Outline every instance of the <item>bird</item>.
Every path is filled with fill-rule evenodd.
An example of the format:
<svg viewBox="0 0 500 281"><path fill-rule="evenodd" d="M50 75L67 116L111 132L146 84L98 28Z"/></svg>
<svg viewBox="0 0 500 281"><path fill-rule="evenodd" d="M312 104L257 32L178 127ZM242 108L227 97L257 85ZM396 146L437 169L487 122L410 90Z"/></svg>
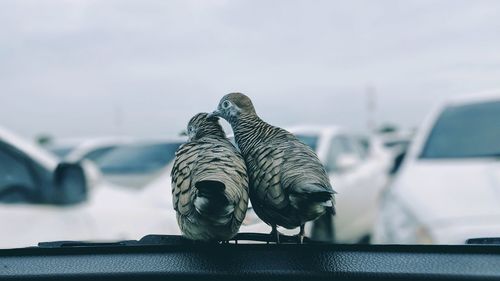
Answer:
<svg viewBox="0 0 500 281"><path fill-rule="evenodd" d="M306 222L314 220L327 213L335 215L334 198L335 192L331 185L325 169L312 149L297 139L294 135L283 129L269 124L264 121L258 116L250 98L242 93L230 93L221 98L216 110L209 116L222 117L230 124L234 133L235 140L246 162L249 179L250 200L256 214L266 223L272 227L271 238L275 237L277 243L279 243L279 234L277 225L288 229L301 227L297 235L301 244L304 238L304 226Z"/></svg>
<svg viewBox="0 0 500 281"><path fill-rule="evenodd" d="M188 141L176 151L175 158L171 173L172 183L172 198L178 224L182 234L188 239L198 241L228 241L237 234L246 214L249 198L247 169L243 158L236 148L226 137L217 117L209 117L207 113L199 113L190 119L187 128Z"/></svg>

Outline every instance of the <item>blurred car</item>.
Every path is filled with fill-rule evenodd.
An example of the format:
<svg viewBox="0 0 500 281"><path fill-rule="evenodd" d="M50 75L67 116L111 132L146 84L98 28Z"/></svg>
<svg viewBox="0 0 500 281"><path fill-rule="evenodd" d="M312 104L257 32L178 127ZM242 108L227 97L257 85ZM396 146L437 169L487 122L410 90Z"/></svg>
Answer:
<svg viewBox="0 0 500 281"><path fill-rule="evenodd" d="M73 162L79 161L86 159L95 162L113 149L120 145L124 145L130 142L130 138L122 137L101 137L97 138L69 139L56 140L46 147L50 151L61 159Z"/></svg>
<svg viewBox="0 0 500 281"><path fill-rule="evenodd" d="M288 129L315 151L330 177L332 185L337 192L336 199L336 207L337 213L334 219L334 234L322 231L318 224L325 224L321 219L305 227L309 235L318 240L331 240L333 236L336 242L352 243L369 240L375 218L375 212L379 195L388 182L387 172L390 166L390 154L384 149L380 140L374 137L370 138L364 138L337 127L331 126L305 126Z"/></svg>
<svg viewBox="0 0 500 281"><path fill-rule="evenodd" d="M65 161L76 162L86 159L95 163L107 181L117 186L139 188L143 187L167 170L165 169L175 156L175 150L186 140L183 138L169 138L141 139L126 137L97 137L99 138L57 140L47 148Z"/></svg>
<svg viewBox="0 0 500 281"><path fill-rule="evenodd" d="M170 139L129 140L126 144L118 145L113 149L95 160L96 165L98 166L106 181L116 185L124 187L141 188L145 186L153 180L165 173L169 174L171 170L167 167L174 159L176 151L181 144L185 142L185 138L174 138Z"/></svg>
<svg viewBox="0 0 500 281"><path fill-rule="evenodd" d="M468 238L489 237L500 237L500 91L493 93L451 99L441 104L429 116L417 134L402 165L401 170L383 196L374 233L374 243L416 244L463 244Z"/></svg>
<svg viewBox="0 0 500 281"><path fill-rule="evenodd" d="M402 131L398 130L398 131L391 132L377 135L382 141L384 146L391 152L393 160L392 166L390 170L390 174L393 175L397 173L404 158L414 134L414 131Z"/></svg>
<svg viewBox="0 0 500 281"><path fill-rule="evenodd" d="M0 236L0 247L6 248L32 246L41 241L66 240L104 240L137 239L147 234L158 233L179 234L173 209L155 207L143 200L142 192L116 187L99 180L89 161L84 160L80 163L58 163L58 159L43 149L19 137L5 129L0 128L0 220L4 222Z"/></svg>

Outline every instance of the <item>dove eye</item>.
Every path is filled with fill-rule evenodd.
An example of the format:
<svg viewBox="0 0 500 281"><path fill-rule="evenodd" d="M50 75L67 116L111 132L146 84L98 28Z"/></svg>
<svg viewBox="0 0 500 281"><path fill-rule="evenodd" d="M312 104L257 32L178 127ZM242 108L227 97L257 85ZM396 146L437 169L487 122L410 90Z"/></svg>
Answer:
<svg viewBox="0 0 500 281"><path fill-rule="evenodd" d="M230 102L228 101L224 101L222 105L223 108L226 109L229 107L230 107Z"/></svg>

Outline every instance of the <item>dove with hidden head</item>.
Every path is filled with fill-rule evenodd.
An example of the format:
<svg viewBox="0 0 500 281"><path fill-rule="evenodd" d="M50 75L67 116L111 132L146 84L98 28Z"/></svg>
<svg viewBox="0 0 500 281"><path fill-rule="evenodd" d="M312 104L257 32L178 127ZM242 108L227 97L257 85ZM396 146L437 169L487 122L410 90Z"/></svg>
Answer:
<svg viewBox="0 0 500 281"><path fill-rule="evenodd" d="M292 134L283 129L270 125L259 118L251 101L246 95L239 93L231 93L222 98L217 108L210 116L220 116L229 122L234 132L236 142L246 162L250 183L250 199L255 212L263 221L272 226L271 234L275 234L279 243L279 236L276 226L290 228L300 227L299 237L301 242L304 234L304 223L314 220L326 213L334 214L334 192L324 168L314 151L308 146L301 142Z"/></svg>
<svg viewBox="0 0 500 281"><path fill-rule="evenodd" d="M189 121L187 131L189 140L178 149L171 172L172 182L173 206L176 211L178 224L184 236L193 240L209 241L214 240L228 240L236 235L245 216L248 204L248 180L246 168L243 158L233 145L228 140L216 117L208 117L208 113L199 113Z"/></svg>

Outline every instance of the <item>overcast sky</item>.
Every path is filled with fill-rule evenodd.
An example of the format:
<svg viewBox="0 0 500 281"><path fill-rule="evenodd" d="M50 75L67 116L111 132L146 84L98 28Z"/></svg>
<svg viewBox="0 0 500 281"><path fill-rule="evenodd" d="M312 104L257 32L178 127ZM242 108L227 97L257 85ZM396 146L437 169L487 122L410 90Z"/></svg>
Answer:
<svg viewBox="0 0 500 281"><path fill-rule="evenodd" d="M184 128L189 118L197 112L213 110L223 94L235 91L244 92L252 98L260 116L274 125L287 126L307 123L337 124L359 131L366 129L366 90L371 87L376 91L377 122L390 122L406 126L417 126L434 102L450 96L500 87L500 1L398 1L185 1L100 1L67 0L63 1L4 1L0 1L0 125L28 137L47 132L58 137L110 135L119 134L143 136L174 135Z"/></svg>

